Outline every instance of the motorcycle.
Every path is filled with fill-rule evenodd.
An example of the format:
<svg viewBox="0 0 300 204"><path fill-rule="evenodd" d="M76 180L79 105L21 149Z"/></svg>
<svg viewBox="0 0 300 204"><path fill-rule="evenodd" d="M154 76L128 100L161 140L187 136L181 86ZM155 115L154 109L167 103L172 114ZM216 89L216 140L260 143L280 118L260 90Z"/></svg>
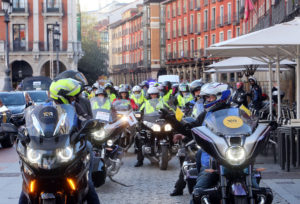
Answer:
<svg viewBox="0 0 300 204"><path fill-rule="evenodd" d="M10 111L6 108L0 108L0 122L1 120L0 129L0 141L1 145L3 148L7 148L12 147L14 143L15 137L17 134L17 128L14 124L10 123L11 117L12 115Z"/></svg>
<svg viewBox="0 0 300 204"><path fill-rule="evenodd" d="M107 176L112 180L112 177L118 173L120 169L122 163L122 159L124 150L120 145L122 138L123 133L130 124L133 125L135 124L132 118L125 115L121 117L117 114L117 110L120 110L123 106L124 101L116 101L113 105L111 110L107 110L99 108L92 110L93 114L93 118L98 120L102 125L100 129L95 132L90 136L90 140L93 146L94 155L92 178L95 187L99 187L104 184ZM101 101L95 97L91 102L101 104Z"/></svg>
<svg viewBox="0 0 300 204"><path fill-rule="evenodd" d="M172 125L165 120L166 119L161 119L161 114L157 111L156 111L149 114L145 114L142 119L140 123L141 131L136 135L142 143L142 149L143 155L153 163L158 163L161 170L167 170L169 160L171 160L172 156L177 153L178 147L177 145L174 145L172 140L173 136ZM141 113L136 113L139 114Z"/></svg>
<svg viewBox="0 0 300 204"><path fill-rule="evenodd" d="M137 123L137 122L136 118L129 101L128 100L120 99L122 100L118 100L113 103L114 109L116 110L118 118L123 118L123 120L128 121L132 121L134 122L130 123L130 126L125 129L122 133L120 140L120 144L119 145L123 148L125 152L127 152L134 142L134 137L136 133L136 126L133 125Z"/></svg>
<svg viewBox="0 0 300 204"><path fill-rule="evenodd" d="M20 167L23 180L22 188L30 203L82 203L88 191L88 178L90 162L90 154L87 148L87 139L86 135L91 131L98 127L99 123L94 120L86 121L80 130L78 130L78 121L75 109L72 105L64 105L46 106L41 105L28 107L25 111L25 117L26 121L25 126L18 133L16 149L20 159Z"/></svg>
<svg viewBox="0 0 300 204"><path fill-rule="evenodd" d="M258 124L258 119L254 116L241 109L235 108L229 108L209 113L206 117L204 125L192 129L194 139L200 147L215 159L216 172L219 172L219 181L217 186L211 189L205 190L204 194L196 198L197 202L202 203L229 203L262 203L270 203L273 198L271 189L267 188L257 187L260 179L260 174L256 175L253 165L256 157L265 147L268 142L270 135L270 131L276 128L276 123L264 124ZM256 178L257 186L252 182L252 178Z"/></svg>

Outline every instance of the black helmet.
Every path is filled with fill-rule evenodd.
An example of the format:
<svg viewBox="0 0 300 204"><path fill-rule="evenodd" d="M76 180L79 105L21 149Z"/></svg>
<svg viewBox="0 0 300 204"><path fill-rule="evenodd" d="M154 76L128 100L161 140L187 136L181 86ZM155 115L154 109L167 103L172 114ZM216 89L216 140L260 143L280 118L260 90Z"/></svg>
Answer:
<svg viewBox="0 0 300 204"><path fill-rule="evenodd" d="M103 97L107 97L107 94L103 88L98 88L98 89L95 93L96 97L97 96L101 94L105 96Z"/></svg>
<svg viewBox="0 0 300 204"><path fill-rule="evenodd" d="M148 81L143 81L144 82L141 82L140 86L142 89L145 85L148 89L149 88L149 84Z"/></svg>
<svg viewBox="0 0 300 204"><path fill-rule="evenodd" d="M88 84L88 82L86 78L83 73L73 70L68 70L66 71L65 71L57 75L54 79L54 81L58 81L58 80L67 78L71 78L80 82L82 86L87 86Z"/></svg>
<svg viewBox="0 0 300 204"><path fill-rule="evenodd" d="M172 88L172 85L170 81L164 81L162 84L163 88L163 92L166 93Z"/></svg>
<svg viewBox="0 0 300 204"><path fill-rule="evenodd" d="M201 88L204 84L202 81L202 79L198 80L196 80L190 83L189 88L190 86L190 90L193 95L194 97L195 95L193 94L197 91L201 90Z"/></svg>

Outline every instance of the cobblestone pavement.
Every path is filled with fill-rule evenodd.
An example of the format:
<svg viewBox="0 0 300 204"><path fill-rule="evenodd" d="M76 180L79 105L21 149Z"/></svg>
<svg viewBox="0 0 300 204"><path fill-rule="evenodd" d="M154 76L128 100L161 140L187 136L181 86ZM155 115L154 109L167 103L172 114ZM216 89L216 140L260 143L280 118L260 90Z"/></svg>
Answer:
<svg viewBox="0 0 300 204"><path fill-rule="evenodd" d="M116 180L131 187L125 187L115 183L107 179L106 184L97 189L98 194L102 204L170 204L189 203L191 197L186 188L183 196L171 197L168 195L173 189L174 185L179 173L179 162L175 156L169 163L168 171L162 171L156 166L152 166L146 158L143 167L137 168L133 167L136 161L136 157L132 152L128 152L123 160L124 163L119 172L114 178ZM289 204L284 199L274 192L274 204ZM263 182L262 185L266 185Z"/></svg>

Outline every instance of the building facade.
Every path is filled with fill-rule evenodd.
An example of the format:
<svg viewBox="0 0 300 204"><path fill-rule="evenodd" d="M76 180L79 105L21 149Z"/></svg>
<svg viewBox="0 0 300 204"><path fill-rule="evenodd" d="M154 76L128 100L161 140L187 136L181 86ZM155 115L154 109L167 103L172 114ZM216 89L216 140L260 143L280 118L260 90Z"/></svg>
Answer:
<svg viewBox="0 0 300 204"><path fill-rule="evenodd" d="M69 69L77 70L77 64L82 54L80 39L80 25L80 10L78 1L68 0L12 0L12 13L10 14L9 33L10 65L12 81L14 86L26 77L33 76L55 76L57 73L55 65L56 51L53 47L53 42L52 34L55 24L58 23L60 35L59 46L59 72ZM0 12L0 27L2 32L0 32L0 69L3 70L0 74L0 79L4 79L5 61L5 32L4 13Z"/></svg>

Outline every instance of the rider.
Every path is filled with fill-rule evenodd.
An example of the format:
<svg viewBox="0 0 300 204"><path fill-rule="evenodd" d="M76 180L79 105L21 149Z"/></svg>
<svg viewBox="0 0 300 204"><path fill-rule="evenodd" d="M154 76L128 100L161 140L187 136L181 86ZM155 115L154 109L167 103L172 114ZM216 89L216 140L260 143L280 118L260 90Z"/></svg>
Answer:
<svg viewBox="0 0 300 204"><path fill-rule="evenodd" d="M189 91L189 87L188 84L184 83L183 83L179 85L179 93L178 93L176 98L178 99L176 100L175 101L175 105L179 106L180 108L184 108L188 102L192 101L193 100L193 96L192 95Z"/></svg>
<svg viewBox="0 0 300 204"><path fill-rule="evenodd" d="M163 102L159 97L159 90L157 89L158 88L153 86L148 89L147 93L149 97L149 99L144 102L140 109L141 112L143 112L143 114L150 114L163 108L164 107L164 103ZM135 167L139 167L143 165L144 155L143 157L142 148L142 144L138 137L135 138L136 146L137 158L137 162L135 165Z"/></svg>
<svg viewBox="0 0 300 204"><path fill-rule="evenodd" d="M137 110L138 108L139 107L135 104L134 100L129 98L129 91L126 85L122 84L123 85L120 85L118 98L113 101L113 103L118 100L127 100L129 101L131 106L133 110Z"/></svg>
<svg viewBox="0 0 300 204"><path fill-rule="evenodd" d="M248 107L247 96L247 95L244 89L244 86L243 82L238 82L236 85L236 87L237 89L233 95L232 101L240 106L241 105L245 105L243 106Z"/></svg>
<svg viewBox="0 0 300 204"><path fill-rule="evenodd" d="M86 120L91 118L84 111L80 104L77 101L77 99L82 91L83 91L83 86L82 88L81 83L71 78L67 78L65 79L61 79L52 82L49 89L50 95L50 97L54 100L45 104L44 106L53 106L56 104L70 104L74 105L74 107L78 116L79 122L79 124L81 124ZM91 179L91 172L93 167L91 161L90 168L90 172L88 181L89 189L86 198L88 204L99 204L100 202ZM26 195L25 195L22 190L19 200L19 204L27 204L28 202ZM90 147L88 147L91 154L91 158L93 157L91 149L91 144L86 144Z"/></svg>
<svg viewBox="0 0 300 204"><path fill-rule="evenodd" d="M104 86L104 90L105 90L108 96L108 99L109 97L111 103L117 98L115 93L114 93L115 91L112 84L110 83L106 83Z"/></svg>
<svg viewBox="0 0 300 204"><path fill-rule="evenodd" d="M172 85L170 81L164 81L162 84L162 91L163 93L162 98L165 103L168 103L171 98L173 90L172 89Z"/></svg>
<svg viewBox="0 0 300 204"><path fill-rule="evenodd" d="M146 97L147 91L149 89L149 85L148 81L144 80L146 81L142 81L140 84L140 88L141 86L143 96Z"/></svg>
<svg viewBox="0 0 300 204"><path fill-rule="evenodd" d="M256 111L258 115L258 111L262 108L262 91L261 87L257 84L257 81L255 77L252 76L248 78L248 80L251 86L251 92L247 95L250 95L251 99L251 102L253 106L254 110L256 110Z"/></svg>
<svg viewBox="0 0 300 204"><path fill-rule="evenodd" d="M140 108L142 104L143 104L145 100L145 98L141 91L142 91L140 87L141 86L134 86L132 90L132 93L130 98L134 100L135 104L137 104Z"/></svg>
<svg viewBox="0 0 300 204"><path fill-rule="evenodd" d="M194 97L193 101L190 102L194 104L194 105L192 113L192 116L195 120L199 115L199 114L203 112L204 110L203 105L203 101L200 97L200 95L201 87L202 87L204 83L203 84L202 80L196 80L191 83L189 89L190 87L191 92ZM175 184L173 192L169 195L172 196L176 196L183 195L183 191L186 185L186 183L184 179L184 175L181 169L180 172L179 177ZM186 158L183 156L179 156L180 166L182 166Z"/></svg>
<svg viewBox="0 0 300 204"><path fill-rule="evenodd" d="M95 94L98 100L91 101L92 106L92 110L98 109L102 109L109 110L111 109L111 105L110 101L107 97L107 93L105 92L103 88L99 88L96 92ZM99 101L100 103L100 104L98 103Z"/></svg>

